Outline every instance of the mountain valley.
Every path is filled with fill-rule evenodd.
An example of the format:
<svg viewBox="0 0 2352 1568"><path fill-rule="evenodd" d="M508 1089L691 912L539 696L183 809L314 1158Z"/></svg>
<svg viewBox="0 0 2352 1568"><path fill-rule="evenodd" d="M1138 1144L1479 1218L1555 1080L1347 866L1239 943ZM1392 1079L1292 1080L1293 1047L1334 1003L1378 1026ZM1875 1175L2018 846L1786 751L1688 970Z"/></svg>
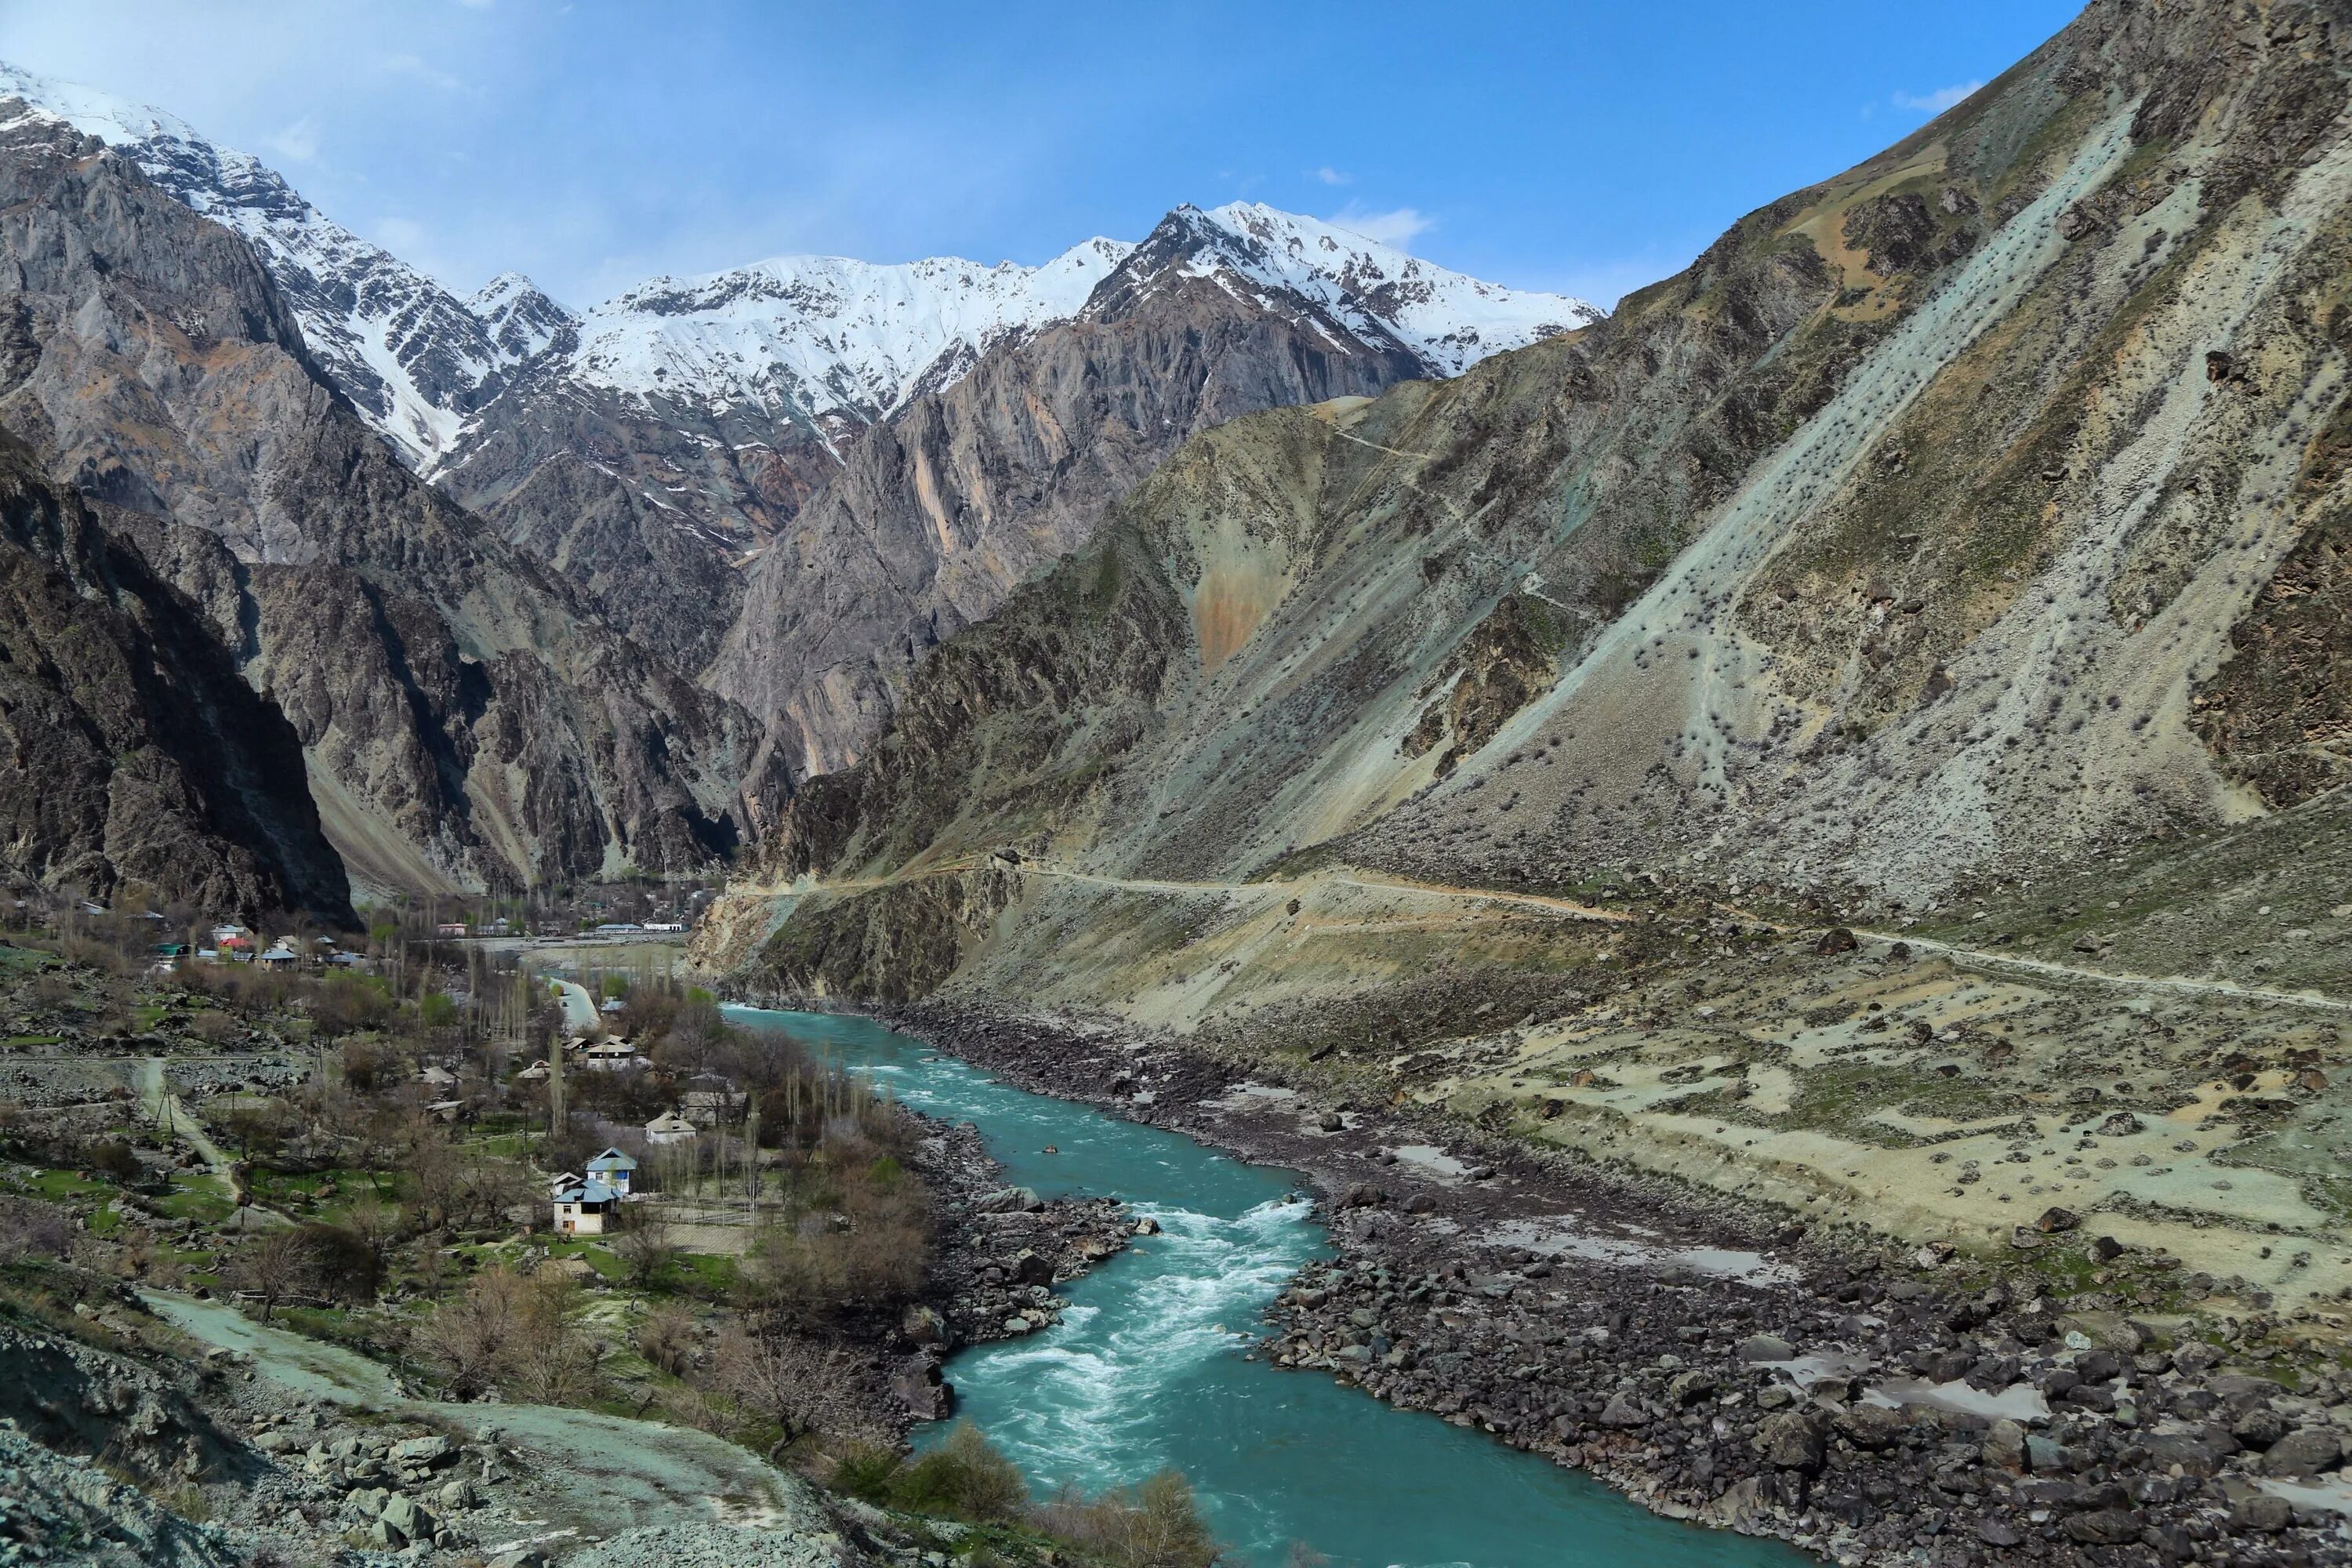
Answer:
<svg viewBox="0 0 2352 1568"><path fill-rule="evenodd" d="M1682 271L1599 309L1470 279L1331 224L1254 204L1175 207L1137 243L1092 238L1039 266L796 257L645 285L578 312L509 273L467 300L323 217L272 172L158 111L0 68L0 558L23 625L0 634L0 813L27 899L127 893L345 927L363 908L555 887L725 879L678 955L719 1004L882 1020L890 1073L954 1058L1299 1178L1329 1242L1227 1350L1340 1382L1593 1474L1657 1510L1865 1564L2342 1563L2352 1546L2352 23L2326 0L2094 0L2055 37L1875 157L1748 212ZM704 1032L683 1025L628 1076L738 1115ZM565 1115L538 1042L476 1075L516 1117ZM654 993L651 962L599 995L563 977L561 1027L585 1042ZM1048 1328L1002 1310L1068 1277L1033 1255L987 1277L998 1339ZM944 1334L868 1324L937 1415ZM973 1186L953 1222L977 1233L1043 1208ZM760 1102L746 1100L741 1173L761 1203Z"/></svg>

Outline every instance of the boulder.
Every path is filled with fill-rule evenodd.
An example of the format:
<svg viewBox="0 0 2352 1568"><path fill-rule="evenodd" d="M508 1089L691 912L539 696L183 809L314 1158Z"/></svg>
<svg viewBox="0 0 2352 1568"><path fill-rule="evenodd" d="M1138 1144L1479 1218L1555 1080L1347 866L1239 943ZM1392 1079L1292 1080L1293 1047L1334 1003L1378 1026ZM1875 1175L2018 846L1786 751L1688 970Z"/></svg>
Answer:
<svg viewBox="0 0 2352 1568"><path fill-rule="evenodd" d="M974 1203L975 1211L983 1214L998 1214L1039 1211L1044 1205L1034 1190L1016 1185L994 1190L984 1194Z"/></svg>
<svg viewBox="0 0 2352 1568"><path fill-rule="evenodd" d="M1989 1467L2014 1473L2024 1472L2028 1466L2027 1435L2023 1427L2014 1420L2001 1419L1994 1422L1989 1430L1980 1450L1983 1463Z"/></svg>
<svg viewBox="0 0 2352 1568"><path fill-rule="evenodd" d="M1667 1392L1670 1402L1678 1406L1686 1406L1716 1393L1717 1384L1713 1374L1704 1370L1692 1370L1679 1373L1669 1383Z"/></svg>
<svg viewBox="0 0 2352 1568"><path fill-rule="evenodd" d="M1818 940L1815 945L1817 955L1829 956L1855 952L1859 946L1858 939L1849 928L1836 927L1825 931Z"/></svg>
<svg viewBox="0 0 2352 1568"><path fill-rule="evenodd" d="M2333 1429L2323 1427L2305 1427L2289 1432L2272 1444L2263 1456L2262 1469L2266 1475L2293 1477L2315 1475L2335 1468L2345 1457L2340 1438Z"/></svg>
<svg viewBox="0 0 2352 1568"><path fill-rule="evenodd" d="M1813 1473L1820 1468L1825 1458L1826 1443L1823 1425L1812 1413L1803 1410L1788 1410L1769 1415L1759 1426L1758 1439L1766 1460L1778 1468Z"/></svg>
<svg viewBox="0 0 2352 1568"><path fill-rule="evenodd" d="M2284 1417L2265 1404L2245 1411L2231 1426L2231 1434L2238 1442L2251 1449L2268 1449L2284 1438L2289 1429Z"/></svg>
<svg viewBox="0 0 2352 1568"><path fill-rule="evenodd" d="M2149 1468L2163 1471L2177 1464L2188 1477L2210 1478L2217 1472L2222 1459L2240 1447L2231 1436L2222 1428L2208 1426L2182 1431L2147 1433L2137 1440L2147 1452Z"/></svg>
<svg viewBox="0 0 2352 1568"><path fill-rule="evenodd" d="M429 1468L446 1462L453 1457L454 1451L447 1438L437 1435L428 1435L394 1443L389 1452L394 1463L407 1468Z"/></svg>
<svg viewBox="0 0 2352 1568"><path fill-rule="evenodd" d="M1864 1405L1841 1412L1832 1420L1832 1429L1857 1448L1877 1450L1892 1447L1901 1441L1909 1423L1901 1411L1885 1406Z"/></svg>
<svg viewBox="0 0 2352 1568"><path fill-rule="evenodd" d="M1735 1358L1741 1362L1754 1363L1787 1362L1795 1358L1795 1350L1788 1342L1774 1335L1759 1333L1741 1342L1735 1351Z"/></svg>
<svg viewBox="0 0 2352 1568"><path fill-rule="evenodd" d="M2035 1222L2035 1229L2045 1235L2055 1234L2074 1230L2081 1225L2080 1217L2073 1212L2060 1206L2052 1206L2044 1211Z"/></svg>
<svg viewBox="0 0 2352 1568"><path fill-rule="evenodd" d="M1011 1259L1010 1275L1014 1283L1024 1286L1051 1285L1055 1271L1052 1260L1030 1248L1023 1248Z"/></svg>
<svg viewBox="0 0 2352 1568"><path fill-rule="evenodd" d="M425 1508L404 1493L394 1493L386 1501L379 1518L379 1523L389 1525L409 1540L430 1539L436 1527L434 1518Z"/></svg>
<svg viewBox="0 0 2352 1568"><path fill-rule="evenodd" d="M2230 1526L2236 1531L2263 1533L2275 1533L2284 1530L2292 1522L2293 1510L2287 1499L2267 1493L2256 1493L2241 1500L2232 1509L2230 1515Z"/></svg>
<svg viewBox="0 0 2352 1568"><path fill-rule="evenodd" d="M2062 1526L2065 1535L2077 1542L2093 1544L2118 1545L2137 1542L2141 1528L2137 1515L2126 1509L2107 1509L2069 1515Z"/></svg>
<svg viewBox="0 0 2352 1568"><path fill-rule="evenodd" d="M1612 1396L1599 1418L1604 1426L1623 1428L1636 1427L1647 1425L1649 1418L1633 1401L1622 1393Z"/></svg>

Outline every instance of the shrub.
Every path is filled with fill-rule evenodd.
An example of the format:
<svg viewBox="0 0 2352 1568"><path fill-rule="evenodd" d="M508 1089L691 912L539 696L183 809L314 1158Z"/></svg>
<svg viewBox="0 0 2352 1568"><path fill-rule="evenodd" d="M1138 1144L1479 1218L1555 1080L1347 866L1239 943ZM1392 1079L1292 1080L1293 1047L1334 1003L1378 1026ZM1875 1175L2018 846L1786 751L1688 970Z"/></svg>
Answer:
<svg viewBox="0 0 2352 1568"><path fill-rule="evenodd" d="M1218 1546L1200 1515L1193 1489L1179 1472L1164 1469L1133 1488L1116 1489L1091 1501L1067 1492L1036 1513L1035 1523L1045 1532L1080 1547L1085 1552L1126 1568L1206 1568L1218 1558Z"/></svg>
<svg viewBox="0 0 2352 1568"><path fill-rule="evenodd" d="M569 1321L577 1292L569 1280L550 1275L520 1275L500 1264L474 1277L463 1296L437 1307L420 1331L418 1342L427 1356L447 1377L456 1394L470 1398L498 1387L545 1404L577 1401L593 1391L596 1358L593 1349Z"/></svg>
<svg viewBox="0 0 2352 1568"><path fill-rule="evenodd" d="M902 1468L892 1488L900 1506L917 1511L942 1513L977 1521L1008 1521L1020 1517L1028 1500L1026 1486L1016 1467L971 1423L958 1422L945 1442Z"/></svg>
<svg viewBox="0 0 2352 1568"><path fill-rule="evenodd" d="M28 1257L63 1258L69 1253L74 1232L72 1218L65 1209L36 1199L0 1195L0 1264L11 1263Z"/></svg>
<svg viewBox="0 0 2352 1568"><path fill-rule="evenodd" d="M89 1146L84 1156L88 1168L120 1182L129 1183L139 1179L142 1169L130 1142L118 1139L100 1140Z"/></svg>

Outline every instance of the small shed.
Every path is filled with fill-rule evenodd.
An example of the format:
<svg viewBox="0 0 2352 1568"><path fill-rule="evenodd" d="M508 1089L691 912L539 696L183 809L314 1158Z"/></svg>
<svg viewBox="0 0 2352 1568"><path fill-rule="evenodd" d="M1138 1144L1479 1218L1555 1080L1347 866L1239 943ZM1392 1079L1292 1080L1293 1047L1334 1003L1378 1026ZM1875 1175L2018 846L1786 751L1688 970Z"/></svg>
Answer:
<svg viewBox="0 0 2352 1568"><path fill-rule="evenodd" d="M517 1079L523 1081L542 1082L551 1078L551 1070L546 1059L537 1059L516 1074Z"/></svg>
<svg viewBox="0 0 2352 1568"><path fill-rule="evenodd" d="M648 1142L656 1146L689 1141L697 1136L697 1129L673 1110L656 1118L646 1125L645 1133Z"/></svg>
<svg viewBox="0 0 2352 1568"><path fill-rule="evenodd" d="M428 1088L444 1089L454 1087L458 1081L456 1076L438 1065L427 1065L420 1074L420 1081Z"/></svg>

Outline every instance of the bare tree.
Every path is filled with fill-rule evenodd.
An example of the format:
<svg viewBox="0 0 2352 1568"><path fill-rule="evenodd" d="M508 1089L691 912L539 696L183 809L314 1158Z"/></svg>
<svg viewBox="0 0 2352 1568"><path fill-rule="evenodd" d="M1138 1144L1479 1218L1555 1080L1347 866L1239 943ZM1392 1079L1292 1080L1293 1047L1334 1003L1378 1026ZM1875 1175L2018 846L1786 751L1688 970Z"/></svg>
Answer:
<svg viewBox="0 0 2352 1568"><path fill-rule="evenodd" d="M469 1398L499 1386L547 1404L582 1400L594 1389L597 1352L570 1321L578 1291L569 1281L550 1274L521 1275L499 1266L476 1276L462 1296L438 1306L421 1331L419 1343L449 1377L456 1394Z"/></svg>
<svg viewBox="0 0 2352 1568"><path fill-rule="evenodd" d="M778 1426L779 1436L769 1450L771 1458L802 1436L820 1429L855 1433L868 1425L858 1361L840 1345L789 1332L755 1331L738 1322L725 1330L714 1358L726 1390L739 1404Z"/></svg>
<svg viewBox="0 0 2352 1568"><path fill-rule="evenodd" d="M631 1204L619 1210L620 1232L608 1245L624 1264L629 1281L641 1288L652 1286L668 1274L683 1249L673 1238L667 1215L658 1207L646 1204Z"/></svg>
<svg viewBox="0 0 2352 1568"><path fill-rule="evenodd" d="M301 1292L314 1277L315 1263L310 1241L295 1229L280 1227L268 1230L246 1245L237 1261L237 1275L245 1288L261 1296L263 1323L269 1323L276 1307L285 1296Z"/></svg>

